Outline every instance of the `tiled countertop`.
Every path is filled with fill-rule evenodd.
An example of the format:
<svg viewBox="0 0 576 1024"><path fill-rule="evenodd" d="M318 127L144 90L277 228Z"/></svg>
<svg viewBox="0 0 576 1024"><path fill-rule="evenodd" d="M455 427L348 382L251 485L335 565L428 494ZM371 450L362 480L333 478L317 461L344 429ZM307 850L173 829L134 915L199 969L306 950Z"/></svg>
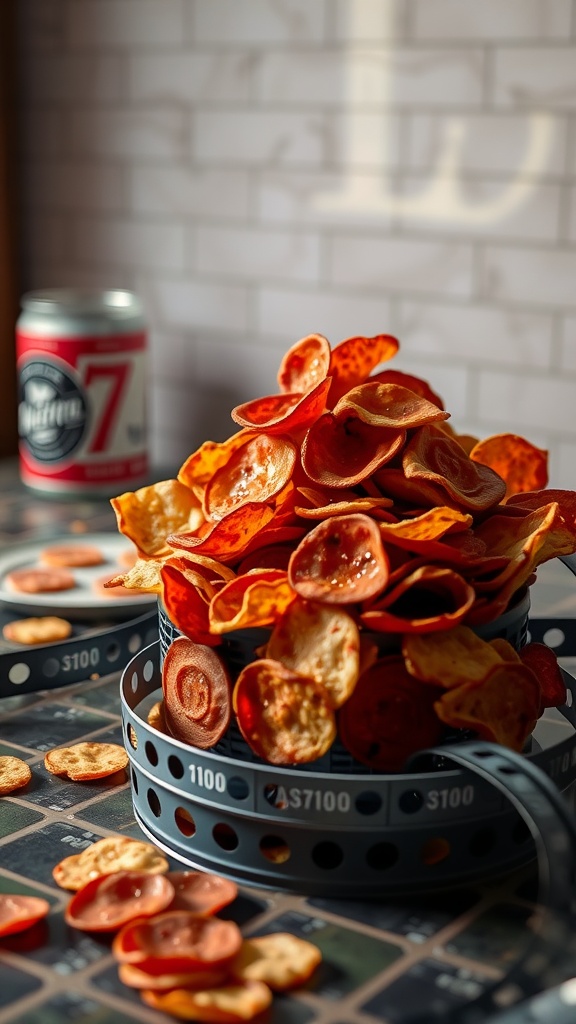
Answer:
<svg viewBox="0 0 576 1024"><path fill-rule="evenodd" d="M47 920L30 930L0 941L0 1024L62 1024L66 1021L103 1024L121 1021L161 1022L169 1019L143 1005L137 993L120 984L108 941L69 929L62 916L68 895L54 884L51 872L57 861L104 836L118 833L142 838L133 814L130 787L126 774L95 782L70 782L46 773L43 760L46 749L88 738L122 742L118 672L66 686L7 697L0 701L0 753L22 757L32 768L31 784L0 800L0 891L38 894L47 898L52 908ZM356 1024L428 1022L429 1010L463 1006L493 979L504 974L527 945L535 891L533 867L529 866L507 878L446 893L415 898L340 901L245 888L227 912L248 933L286 930L312 938L322 949L324 960L312 983L289 996L276 996L265 1024ZM107 502L43 500L25 493L18 484L14 464L0 466L0 544L3 549L21 540L51 538L75 532L115 530L115 520ZM557 600L559 614L570 604L570 588L555 590L553 579L545 595L550 606Z"/></svg>

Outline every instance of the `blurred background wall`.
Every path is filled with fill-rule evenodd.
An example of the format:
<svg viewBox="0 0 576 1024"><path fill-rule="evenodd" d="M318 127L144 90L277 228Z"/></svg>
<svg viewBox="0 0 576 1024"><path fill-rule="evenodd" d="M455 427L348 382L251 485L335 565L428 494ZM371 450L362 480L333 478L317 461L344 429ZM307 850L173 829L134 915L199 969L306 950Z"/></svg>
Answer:
<svg viewBox="0 0 576 1024"><path fill-rule="evenodd" d="M228 413L237 402L276 391L276 371L284 350L306 333L321 332L334 344L353 334L395 333L402 347L392 366L426 377L444 399L456 430L481 436L514 430L549 451L552 485L576 488L576 2L570 0L220 0L22 0L18 6L19 107L22 210L22 290L54 285L125 286L140 293L150 323L152 453L157 463L179 464L203 439L222 440L236 429Z"/></svg>

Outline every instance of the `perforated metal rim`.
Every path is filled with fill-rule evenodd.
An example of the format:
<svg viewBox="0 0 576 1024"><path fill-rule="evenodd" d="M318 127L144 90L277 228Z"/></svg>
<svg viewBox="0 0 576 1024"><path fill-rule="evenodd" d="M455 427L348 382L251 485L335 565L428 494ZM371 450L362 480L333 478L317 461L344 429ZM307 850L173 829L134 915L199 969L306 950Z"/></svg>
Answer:
<svg viewBox="0 0 576 1024"><path fill-rule="evenodd" d="M149 645L158 635L158 614L155 608L143 615L100 630L90 629L86 633L61 642L35 648L28 647L18 651L7 652L0 654L0 699L39 691L50 690L115 673L133 657L136 652Z"/></svg>
<svg viewBox="0 0 576 1024"><path fill-rule="evenodd" d="M151 728L146 721L147 708L161 696L158 643L135 656L122 677L122 712L126 746L130 757L134 807L138 820L152 838L185 864L216 871L249 884L319 895L361 896L386 895L458 885L509 871L535 855L518 814L499 790L470 770L455 767L394 775L359 775L301 771L251 763L192 748ZM567 737L550 749L526 758L554 777L555 784L564 790L576 780L576 742L573 728ZM433 753L437 765L445 761L444 746ZM576 683L566 674L566 682L572 696L576 695Z"/></svg>

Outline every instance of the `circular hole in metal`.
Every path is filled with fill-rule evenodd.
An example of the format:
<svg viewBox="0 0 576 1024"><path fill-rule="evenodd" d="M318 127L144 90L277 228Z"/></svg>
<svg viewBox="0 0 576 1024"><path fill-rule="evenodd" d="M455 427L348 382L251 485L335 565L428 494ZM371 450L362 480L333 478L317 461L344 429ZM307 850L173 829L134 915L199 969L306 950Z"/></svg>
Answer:
<svg viewBox="0 0 576 1024"><path fill-rule="evenodd" d="M137 653L141 649L142 645L142 639L140 635L136 633L129 638L127 646L129 651L133 654Z"/></svg>
<svg viewBox="0 0 576 1024"><path fill-rule="evenodd" d="M132 785L136 794L138 794L138 779L136 774L133 768L131 768L131 777Z"/></svg>
<svg viewBox="0 0 576 1024"><path fill-rule="evenodd" d="M471 855L475 857L483 857L488 855L493 849L496 844L496 833L492 828L486 827L475 832L470 841L468 848Z"/></svg>
<svg viewBox="0 0 576 1024"><path fill-rule="evenodd" d="M149 788L147 792L147 801L150 808L155 817L160 817L161 813L161 808L160 801L156 793L153 789Z"/></svg>
<svg viewBox="0 0 576 1024"><path fill-rule="evenodd" d="M264 797L268 803L275 808L283 810L287 808L288 804L284 795L281 795L281 791L285 793L284 787L280 787L276 784L266 784L264 788Z"/></svg>
<svg viewBox="0 0 576 1024"><path fill-rule="evenodd" d="M528 841L531 837L531 833L529 827L523 819L519 818L514 825L512 831L512 841L517 845L522 845Z"/></svg>
<svg viewBox="0 0 576 1024"><path fill-rule="evenodd" d="M568 687L566 691L566 696L565 703L567 707L571 708L573 704L573 696L572 692Z"/></svg>
<svg viewBox="0 0 576 1024"><path fill-rule="evenodd" d="M43 673L46 677L50 678L54 678L58 673L60 668L60 664L58 660L54 658L49 658L44 662L43 667Z"/></svg>
<svg viewBox="0 0 576 1024"><path fill-rule="evenodd" d="M415 813L420 810L424 802L424 797L418 790L407 790L401 794L398 801L398 805L401 811L406 814L410 814Z"/></svg>
<svg viewBox="0 0 576 1024"><path fill-rule="evenodd" d="M174 778L179 779L183 778L184 772L184 767L182 763L179 758L174 755L170 755L167 763L169 772Z"/></svg>
<svg viewBox="0 0 576 1024"><path fill-rule="evenodd" d="M108 662L112 663L118 660L121 653L121 649L118 643L114 642L107 647L105 655Z"/></svg>
<svg viewBox="0 0 576 1024"><path fill-rule="evenodd" d="M356 811L360 814L367 816L375 814L382 808L382 800L381 795L373 791L364 791L355 797L355 805Z"/></svg>
<svg viewBox="0 0 576 1024"><path fill-rule="evenodd" d="M235 850L238 846L239 842L237 834L232 827L224 823L217 823L213 828L212 833L214 840L219 847L224 850L229 851Z"/></svg>
<svg viewBox="0 0 576 1024"><path fill-rule="evenodd" d="M315 845L312 851L312 859L317 867L327 870L332 870L340 866L343 860L343 851L339 845L331 841L323 841Z"/></svg>
<svg viewBox="0 0 576 1024"><path fill-rule="evenodd" d="M132 676L131 677L131 689L134 694L136 694L138 690L138 676L136 672L133 672Z"/></svg>
<svg viewBox="0 0 576 1024"><path fill-rule="evenodd" d="M446 860L450 854L451 850L449 841L442 837L434 837L424 842L420 849L420 860L426 865L431 866Z"/></svg>
<svg viewBox="0 0 576 1024"><path fill-rule="evenodd" d="M174 819L176 826L182 835L189 837L195 836L196 828L196 824L191 814L184 807L177 807L174 813Z"/></svg>
<svg viewBox="0 0 576 1024"><path fill-rule="evenodd" d="M548 646L552 648L560 647L564 643L565 637L564 632L558 628L553 628L545 631L543 638L543 642Z"/></svg>
<svg viewBox="0 0 576 1024"><path fill-rule="evenodd" d="M142 673L144 679L147 683L153 678L154 672L154 666L152 661L148 660L145 664Z"/></svg>
<svg viewBox="0 0 576 1024"><path fill-rule="evenodd" d="M291 855L291 851L287 843L281 838L275 835L266 835L260 840L259 847L261 852L265 858L273 863L279 864L287 861Z"/></svg>
<svg viewBox="0 0 576 1024"><path fill-rule="evenodd" d="M399 851L395 844L387 842L379 842L370 847L366 854L366 862L372 869L380 871L387 870L393 866L397 861L399 856Z"/></svg>
<svg viewBox="0 0 576 1024"><path fill-rule="evenodd" d="M24 663L17 663L11 667L8 673L9 681L14 685L18 686L26 682L30 675L30 669L28 665Z"/></svg>
<svg viewBox="0 0 576 1024"><path fill-rule="evenodd" d="M127 739L130 746L135 750L137 749L138 745L138 741L136 732L131 723L128 723L126 733L127 731Z"/></svg>
<svg viewBox="0 0 576 1024"><path fill-rule="evenodd" d="M158 753L153 743L148 740L145 745L145 750L146 756L149 762L153 767L157 766L159 760Z"/></svg>
<svg viewBox="0 0 576 1024"><path fill-rule="evenodd" d="M246 780L241 777L235 776L227 779L227 790L229 795L234 799L239 800L243 800L247 798L250 792L250 787Z"/></svg>

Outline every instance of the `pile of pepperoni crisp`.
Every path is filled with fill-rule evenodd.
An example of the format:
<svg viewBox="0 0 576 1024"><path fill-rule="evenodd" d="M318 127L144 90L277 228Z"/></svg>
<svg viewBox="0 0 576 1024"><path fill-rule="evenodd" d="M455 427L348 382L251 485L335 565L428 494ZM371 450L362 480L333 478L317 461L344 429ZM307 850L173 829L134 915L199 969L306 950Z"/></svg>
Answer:
<svg viewBox="0 0 576 1024"><path fill-rule="evenodd" d="M163 727L175 737L202 749L215 746L233 719L256 756L276 766L315 762L337 739L358 762L377 771L401 771L407 757L457 728L520 751L545 708L563 704L567 693L554 653L543 644L529 643L517 650L505 639L478 636L524 596L542 562L576 551L576 492L548 488L547 453L516 434L499 434L481 440L455 431L442 400L423 379L383 366L396 354L400 343L389 335L349 338L332 348L325 336L314 334L299 340L284 356L278 374L278 392L235 407L230 415L239 428L221 443L207 441L188 457L175 477L111 499L120 532L132 540L140 556L132 569L112 580L112 585L156 591L181 635L169 648L163 667ZM261 626L267 631L254 659L234 679L224 654L228 634Z"/></svg>
<svg viewBox="0 0 576 1024"><path fill-rule="evenodd" d="M196 871L169 871L169 863L160 850L146 842L119 835L100 839L79 853L67 857L54 866L53 878L61 888L74 892L64 910L65 921L71 928L112 937L111 947L122 983L138 991L144 1003L178 1019L235 1024L255 1018L271 1004L274 992L284 992L302 986L310 979L323 959L317 945L284 931L244 937L235 921L220 917L218 913L236 900L237 884L218 875ZM50 904L42 897L0 893L0 939L33 927L50 913Z"/></svg>

